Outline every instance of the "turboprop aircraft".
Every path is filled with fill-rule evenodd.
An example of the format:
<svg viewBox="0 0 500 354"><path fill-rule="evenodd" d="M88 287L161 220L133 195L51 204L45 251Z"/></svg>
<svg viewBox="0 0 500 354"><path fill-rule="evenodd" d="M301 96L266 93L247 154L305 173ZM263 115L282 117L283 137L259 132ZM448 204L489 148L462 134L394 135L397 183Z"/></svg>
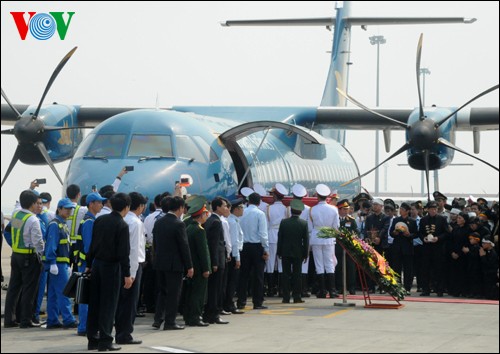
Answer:
<svg viewBox="0 0 500 354"><path fill-rule="evenodd" d="M66 55L54 72L39 103L30 107L12 104L2 89L2 95L9 105L2 105L2 123L12 122L14 127L1 133L16 135L18 147L2 182L2 186L18 160L31 164L47 164L53 168L53 162L71 159L63 185L80 184L83 193L90 192L91 186L109 184L124 165L134 166L135 171L125 177L119 191L140 191L151 199L158 193L172 189L176 180L185 183L190 194L203 194L210 198L217 195L234 196L242 186L250 186L258 182L269 188L278 182L290 187L295 183L302 183L311 192L317 183L326 183L347 197L357 194L360 188L359 170L353 157L342 144L345 129L386 128L389 121L362 109L344 108L346 100L340 93L346 92L349 63L351 26L384 25L382 24L473 23L473 19L457 18L358 18L351 16L350 1L338 5L335 18L282 20L267 20L266 24L319 25L334 28L331 64L320 107L225 107L175 106L165 109L95 108L59 104L43 105L44 98L60 71L73 54L74 50ZM457 119L454 108L446 108L437 118L451 114L447 124L459 129L498 129L498 107L490 109L472 110L461 119ZM409 123L414 109L374 110L398 121L396 128ZM96 126L84 140L82 137L82 126ZM225 25L249 24L229 20ZM446 150L445 155L451 161L453 150ZM440 164L434 164L426 169L438 168ZM354 181L348 185L341 186L345 181ZM446 134L454 133L450 127Z"/></svg>

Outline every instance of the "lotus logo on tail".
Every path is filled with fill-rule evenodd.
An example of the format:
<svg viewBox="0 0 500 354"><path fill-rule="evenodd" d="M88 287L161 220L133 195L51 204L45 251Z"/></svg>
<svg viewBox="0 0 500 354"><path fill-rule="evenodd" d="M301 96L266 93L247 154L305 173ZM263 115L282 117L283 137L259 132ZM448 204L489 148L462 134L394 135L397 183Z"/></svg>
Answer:
<svg viewBox="0 0 500 354"><path fill-rule="evenodd" d="M47 13L27 12L30 18L26 21L25 16L26 12L10 12L14 20L20 36L22 40L26 39L28 32L37 40L47 40L51 38L57 30L60 39L64 40L66 36L71 20L75 12L67 12L67 20L63 19L65 12L51 12Z"/></svg>

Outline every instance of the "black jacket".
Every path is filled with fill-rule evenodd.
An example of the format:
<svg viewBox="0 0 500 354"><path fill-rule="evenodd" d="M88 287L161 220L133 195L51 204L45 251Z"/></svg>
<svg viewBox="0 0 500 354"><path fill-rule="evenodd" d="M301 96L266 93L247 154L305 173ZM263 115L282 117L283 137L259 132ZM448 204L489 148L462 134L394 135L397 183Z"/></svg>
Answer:
<svg viewBox="0 0 500 354"><path fill-rule="evenodd" d="M192 267L192 261L187 237L185 224L173 214L167 214L155 222L153 230L153 267L157 270L175 272L183 272Z"/></svg>
<svg viewBox="0 0 500 354"><path fill-rule="evenodd" d="M206 232L211 263L212 267L217 267L224 270L226 261L225 248L224 233L221 220L218 215L212 214L208 219L203 226Z"/></svg>

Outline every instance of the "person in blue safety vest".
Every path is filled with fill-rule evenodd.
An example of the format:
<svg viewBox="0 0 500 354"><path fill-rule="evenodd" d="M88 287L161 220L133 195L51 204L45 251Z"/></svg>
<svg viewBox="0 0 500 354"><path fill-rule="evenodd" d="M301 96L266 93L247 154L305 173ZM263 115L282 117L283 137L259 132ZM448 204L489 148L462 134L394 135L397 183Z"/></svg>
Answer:
<svg viewBox="0 0 500 354"><path fill-rule="evenodd" d="M45 268L49 270L49 281L47 307L47 329L62 328L77 328L77 322L74 317L71 310L72 305L70 299L63 295L63 290L69 279L70 265L70 241L68 228L66 222L66 220L71 214L76 205L68 198L64 198L59 201L57 207L57 215L49 224L47 231L47 237L45 253ZM62 317L63 323L61 324L59 320L59 313Z"/></svg>

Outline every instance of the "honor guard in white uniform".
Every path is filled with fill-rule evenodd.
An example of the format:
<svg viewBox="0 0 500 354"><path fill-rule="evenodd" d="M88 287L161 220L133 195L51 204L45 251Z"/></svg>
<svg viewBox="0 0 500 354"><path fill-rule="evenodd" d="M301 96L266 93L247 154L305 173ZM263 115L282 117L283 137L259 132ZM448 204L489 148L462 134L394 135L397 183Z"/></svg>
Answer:
<svg viewBox="0 0 500 354"><path fill-rule="evenodd" d="M246 203L247 201L248 203L248 198L250 194L254 193L254 190L251 188L247 187L243 187L242 189L241 187L240 193L244 198Z"/></svg>
<svg viewBox="0 0 500 354"><path fill-rule="evenodd" d="M260 184L257 183L255 184L253 190L261 196L261 202L259 206L257 207L265 213L267 213L267 208L269 204L263 201L262 197L264 197L268 195L266 189Z"/></svg>
<svg viewBox="0 0 500 354"><path fill-rule="evenodd" d="M287 218L287 208L282 202L283 198L288 194L288 190L284 185L277 183L271 192L274 199L274 203L267 206L266 213L268 224L269 253L269 257L266 263L266 275L268 282L268 289L267 296L273 296L276 294L277 282L276 276L272 277L275 270L277 258L276 256L277 252L278 234L280 224L283 219ZM278 261L278 269L279 273L282 273L282 268L281 261Z"/></svg>
<svg viewBox="0 0 500 354"><path fill-rule="evenodd" d="M334 293L334 286L335 282L334 277L335 266L334 262L335 254L335 238L324 239L316 237L322 227L330 227L338 229L339 225L339 217L337 208L326 203L326 199L331 193L330 188L323 184L317 184L316 189L318 204L311 208L309 214L309 229L311 229L311 236L310 243L314 258L319 288L317 295L318 298L326 298L325 277L325 272L329 285L329 290L332 296Z"/></svg>
<svg viewBox="0 0 500 354"><path fill-rule="evenodd" d="M309 250L307 253L308 256L306 261L302 263L302 297L308 297L311 295L308 291L309 285L308 287L309 255ZM294 199L300 200L307 196L307 190L303 185L299 184L295 184L292 188L292 194ZM308 221L309 217L309 211L310 207L304 204L304 209L299 218ZM291 217L291 211L289 206L287 209L287 217ZM309 229L309 240L310 238L311 229Z"/></svg>

